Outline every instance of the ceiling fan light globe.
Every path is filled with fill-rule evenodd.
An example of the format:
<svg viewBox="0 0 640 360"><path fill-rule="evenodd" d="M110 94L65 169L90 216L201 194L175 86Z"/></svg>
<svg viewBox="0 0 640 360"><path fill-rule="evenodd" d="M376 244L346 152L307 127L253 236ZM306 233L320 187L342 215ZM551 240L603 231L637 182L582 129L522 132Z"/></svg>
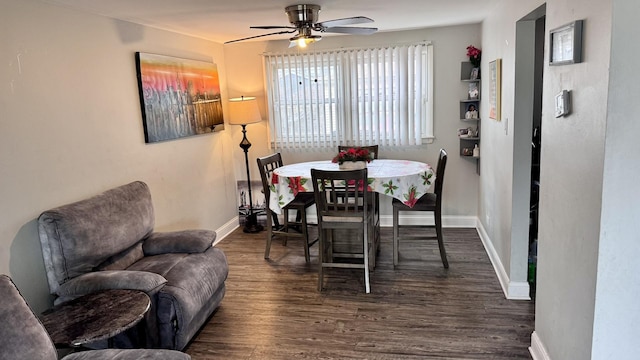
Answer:
<svg viewBox="0 0 640 360"><path fill-rule="evenodd" d="M315 35L311 35L307 36L303 35L298 35L291 38L290 39L290 48L293 47L297 46L300 48L306 48L308 45L321 40L322 38L321 36Z"/></svg>

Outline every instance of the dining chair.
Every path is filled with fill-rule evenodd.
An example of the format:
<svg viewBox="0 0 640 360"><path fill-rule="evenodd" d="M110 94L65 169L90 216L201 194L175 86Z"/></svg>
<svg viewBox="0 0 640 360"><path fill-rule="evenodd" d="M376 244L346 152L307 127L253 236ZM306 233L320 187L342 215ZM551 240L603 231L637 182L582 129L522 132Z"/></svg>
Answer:
<svg viewBox="0 0 640 360"><path fill-rule="evenodd" d="M312 182L314 190L318 218L319 248L319 262L318 291L322 291L325 268L347 268L364 269L365 292L370 293L369 275L370 271L369 264L373 254L372 244L369 237L373 232L373 226L371 206L366 200L369 192L367 182L367 168L358 170L340 171L331 171L315 169L311 169ZM345 236L340 238L348 246L337 246L336 230Z"/></svg>
<svg viewBox="0 0 640 360"><path fill-rule="evenodd" d="M288 237L298 237L303 239L305 259L308 264L310 260L309 248L318 240L309 241L308 225L307 220L306 209L315 205L314 194L310 192L299 192L292 201L283 208L284 212L284 225L280 225L277 214L270 210L270 202L271 184L270 180L273 175L273 171L283 165L282 157L280 153L275 153L269 156L258 158L257 160L266 201L267 225L267 240L264 258L268 260L270 251L272 239L275 235L280 235L284 236L283 244L286 245ZM289 216L289 210L296 210L296 221L290 221ZM289 231L294 230L294 232Z"/></svg>
<svg viewBox="0 0 640 360"><path fill-rule="evenodd" d="M442 193L444 181L444 176L447 159L447 153L444 149L440 149L439 157L436 170L435 188L433 193L428 193L419 198L413 207L409 207L399 200L394 198L392 202L393 212L393 261L394 267L398 265L398 253L399 241L402 239L416 239L420 240L437 239L441 258L444 268L449 268L446 252L444 245L442 230ZM399 213L402 211L406 212L413 211L421 211L434 212L435 225L399 225ZM400 236L400 228L435 228L436 232L436 236L426 236L422 234Z"/></svg>
<svg viewBox="0 0 640 360"><path fill-rule="evenodd" d="M376 240L375 243L379 245L380 229L380 203L379 196L381 195L376 192L369 192L370 205L371 204L375 205L373 212L375 227L374 226L375 232L374 236ZM338 151L345 151L349 149L354 147L358 148L367 149L373 156L371 157L375 160L379 158L379 145L375 145L363 146L358 146L338 145ZM373 262L370 266L376 266Z"/></svg>

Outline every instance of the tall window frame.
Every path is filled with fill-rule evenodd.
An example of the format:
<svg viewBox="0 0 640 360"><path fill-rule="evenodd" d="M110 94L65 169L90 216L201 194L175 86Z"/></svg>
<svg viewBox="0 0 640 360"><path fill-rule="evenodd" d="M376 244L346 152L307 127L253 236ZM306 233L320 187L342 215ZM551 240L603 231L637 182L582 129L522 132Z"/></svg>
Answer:
<svg viewBox="0 0 640 360"><path fill-rule="evenodd" d="M382 146L407 147L420 145L433 141L433 48L430 42L379 47L327 50L299 53L264 54L263 61L268 103L271 147L278 149L317 149L334 148L338 145L349 145L360 146L376 144Z"/></svg>

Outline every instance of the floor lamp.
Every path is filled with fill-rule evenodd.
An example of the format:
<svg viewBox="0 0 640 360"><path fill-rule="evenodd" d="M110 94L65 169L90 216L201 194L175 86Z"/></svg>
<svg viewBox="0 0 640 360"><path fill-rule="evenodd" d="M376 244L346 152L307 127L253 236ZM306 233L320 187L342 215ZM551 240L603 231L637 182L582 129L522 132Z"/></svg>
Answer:
<svg viewBox="0 0 640 360"><path fill-rule="evenodd" d="M258 107L257 102L255 97L243 97L239 98L233 98L229 100L230 119L229 123L233 125L242 125L243 138L239 145L244 151L249 200L249 208L247 213L243 230L246 233L255 233L263 230L263 226L257 223L257 215L253 211L251 184L248 157L248 150L252 146L246 136L246 125L262 121Z"/></svg>

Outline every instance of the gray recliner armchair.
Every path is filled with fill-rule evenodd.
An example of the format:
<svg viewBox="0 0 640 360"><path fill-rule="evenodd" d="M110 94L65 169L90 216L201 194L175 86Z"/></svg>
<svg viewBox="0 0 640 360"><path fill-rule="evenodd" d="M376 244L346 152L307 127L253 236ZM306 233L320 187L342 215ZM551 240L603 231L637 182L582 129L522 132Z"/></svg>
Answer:
<svg viewBox="0 0 640 360"><path fill-rule="evenodd" d="M160 233L154 231L154 214L149 188L145 183L137 181L105 192L94 197L43 212L39 218L39 232L50 292L56 297L56 304L93 292L106 289L132 289L145 291L152 299L152 307L145 319L147 324L147 343L151 347L182 350L219 305L225 293L225 283L228 273L228 265L224 252L212 246L217 233L207 230L190 230Z"/></svg>
<svg viewBox="0 0 640 360"><path fill-rule="evenodd" d="M5 275L0 275L0 297L2 301L0 308L0 322L5 325L0 328L0 360L55 360L59 358L54 345L43 326L27 304L10 278ZM107 349L99 350L78 352L67 355L63 360L131 360L152 359L175 360L188 360L192 358L188 355L174 350L144 349Z"/></svg>

